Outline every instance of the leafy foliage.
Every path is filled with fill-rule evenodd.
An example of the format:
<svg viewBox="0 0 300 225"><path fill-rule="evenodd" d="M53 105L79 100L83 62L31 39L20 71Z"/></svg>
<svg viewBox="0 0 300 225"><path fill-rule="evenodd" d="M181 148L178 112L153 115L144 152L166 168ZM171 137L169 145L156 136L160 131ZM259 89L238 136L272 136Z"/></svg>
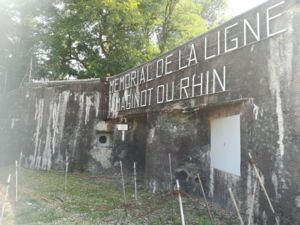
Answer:
<svg viewBox="0 0 300 225"><path fill-rule="evenodd" d="M58 0L54 1L46 0L3 0L0 12L1 33L0 38L0 63L8 72L10 81L14 79L14 83L19 84L24 76L32 73L32 76L38 78L63 79L70 75L79 78L90 78L114 75L148 60L162 52L166 51L187 40L206 31L210 25L217 21L217 15L224 10L226 0L85 0Z"/></svg>

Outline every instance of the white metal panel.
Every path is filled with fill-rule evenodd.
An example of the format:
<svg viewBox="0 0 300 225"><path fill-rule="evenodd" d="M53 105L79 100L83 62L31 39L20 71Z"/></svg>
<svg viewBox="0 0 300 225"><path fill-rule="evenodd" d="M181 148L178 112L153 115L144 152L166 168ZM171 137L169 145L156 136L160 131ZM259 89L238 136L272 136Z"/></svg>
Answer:
<svg viewBox="0 0 300 225"><path fill-rule="evenodd" d="M231 173L240 176L241 151L240 140L240 115L233 115L235 116L226 117L214 120L211 121L211 166L216 169Z"/></svg>

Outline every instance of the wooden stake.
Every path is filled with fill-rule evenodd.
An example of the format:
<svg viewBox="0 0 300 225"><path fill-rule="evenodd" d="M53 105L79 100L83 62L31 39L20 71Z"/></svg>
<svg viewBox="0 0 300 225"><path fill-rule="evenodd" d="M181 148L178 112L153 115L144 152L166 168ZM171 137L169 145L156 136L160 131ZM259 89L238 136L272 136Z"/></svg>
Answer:
<svg viewBox="0 0 300 225"><path fill-rule="evenodd" d="M11 174L9 174L8 177L6 186L6 190L5 195L3 201L1 213L0 218L0 225L2 225L3 220L4 216L4 214L6 202L8 198L9 191L11 178Z"/></svg>
<svg viewBox="0 0 300 225"><path fill-rule="evenodd" d="M169 160L169 165L170 179L170 190L172 193L173 189L172 191L173 187L172 189L173 184L173 180L172 167L171 153L168 154Z"/></svg>
<svg viewBox="0 0 300 225"><path fill-rule="evenodd" d="M212 225L214 225L214 220L211 212L210 209L206 196L203 186L201 179L199 174L197 174L198 179L199 181L199 185L204 198L206 204L207 210L209 214Z"/></svg>
<svg viewBox="0 0 300 225"><path fill-rule="evenodd" d="M137 202L138 201L137 196L137 177L136 166L136 162L134 162L134 181L135 195L135 201Z"/></svg>
<svg viewBox="0 0 300 225"><path fill-rule="evenodd" d="M15 164L15 168L16 166L15 171L15 201L17 204L18 200L18 162L16 159Z"/></svg>
<svg viewBox="0 0 300 225"><path fill-rule="evenodd" d="M244 222L241 216L240 211L237 205L235 198L231 189L232 188L228 188L230 195L231 198L235 207L236 211L238 215L238 217L240 221L241 225L244 225Z"/></svg>
<svg viewBox="0 0 300 225"><path fill-rule="evenodd" d="M172 196L171 195L172 200L171 198L172 203L171 205L172 217L172 221L174 218L174 212L173 205L174 201L173 190L173 179L172 168L172 164L171 153L168 154L169 162L169 166L170 182L170 192Z"/></svg>
<svg viewBox="0 0 300 225"><path fill-rule="evenodd" d="M182 225L185 225L185 221L183 207L182 200L180 192L180 189L179 180L176 180L178 194L180 209L181 221Z"/></svg>
<svg viewBox="0 0 300 225"><path fill-rule="evenodd" d="M277 219L275 211L268 194L262 179L254 162L252 157L251 153L249 153L249 157L251 161L251 163L253 167L255 172L260 185L267 200L270 208L273 214L277 225L279 225L279 223Z"/></svg>
<svg viewBox="0 0 300 225"><path fill-rule="evenodd" d="M68 155L66 154L65 169L65 174L64 185L65 195L67 193L67 189L68 179L68 172L69 162Z"/></svg>
<svg viewBox="0 0 300 225"><path fill-rule="evenodd" d="M255 200L257 185L257 181L256 179L254 184L251 202L251 206L248 217L248 225L251 225L253 213Z"/></svg>
<svg viewBox="0 0 300 225"><path fill-rule="evenodd" d="M121 177L122 181L123 190L124 204L126 205L127 200L126 202L126 197L125 182L123 172L122 160L121 162L120 160Z"/></svg>

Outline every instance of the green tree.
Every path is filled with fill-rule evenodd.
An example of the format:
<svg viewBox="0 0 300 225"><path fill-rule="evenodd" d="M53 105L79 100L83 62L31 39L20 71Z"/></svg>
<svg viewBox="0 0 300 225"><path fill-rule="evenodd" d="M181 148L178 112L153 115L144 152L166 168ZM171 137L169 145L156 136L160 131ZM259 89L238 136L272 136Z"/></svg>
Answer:
<svg viewBox="0 0 300 225"><path fill-rule="evenodd" d="M44 14L49 11L49 5L47 0L27 0L23 1L13 0L4 0L0 2L0 64L8 74L7 82L8 80L7 89L10 90L18 87L24 78L25 75L29 73L30 62L36 52L35 45L37 38L37 34L38 30L36 28L37 23L36 18Z"/></svg>
<svg viewBox="0 0 300 225"><path fill-rule="evenodd" d="M52 25L41 35L43 52L49 52L40 69L41 76L51 76L50 72L56 78L63 78L66 74L76 76L80 78L112 75L120 72L144 61L148 59L158 52L156 47L153 43L149 41L149 33L150 27L144 20L139 1L135 0L126 0L122 1L110 0L95 0L81 1L65 0L62 8L57 10L57 14L53 19ZM56 68L54 72L52 68Z"/></svg>
<svg viewBox="0 0 300 225"><path fill-rule="evenodd" d="M159 14L161 18L157 31L158 35L158 44L161 53L172 48L206 31L207 29L207 22L201 17L202 9L202 4L196 2L192 0L187 0L183 1L177 0L164 0L163 11Z"/></svg>
<svg viewBox="0 0 300 225"><path fill-rule="evenodd" d="M58 0L54 1L46 0L2 0L6 2L5 7L0 8L0 23L2 31L0 35L1 46L0 53L0 64L6 67L10 78L18 85L32 64L32 75L37 78L63 79L67 76L74 76L79 78L103 77L117 74L152 58L157 55L174 47L204 32L218 20L217 15L224 10L226 0Z"/></svg>

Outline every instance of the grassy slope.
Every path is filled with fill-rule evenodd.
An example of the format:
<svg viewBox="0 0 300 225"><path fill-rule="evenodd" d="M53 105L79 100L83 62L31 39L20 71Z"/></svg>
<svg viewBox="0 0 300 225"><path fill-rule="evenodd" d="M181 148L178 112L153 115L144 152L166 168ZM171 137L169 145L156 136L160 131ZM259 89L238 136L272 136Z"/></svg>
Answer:
<svg viewBox="0 0 300 225"><path fill-rule="evenodd" d="M151 194L144 190L140 187L138 191L138 203L136 203L133 197L133 191L131 182L126 186L127 204L124 204L123 195L120 182L120 178L117 172L104 173L100 174L73 173L68 175L68 180L67 193L64 189L64 174L61 172L49 172L28 170L21 168L20 173L19 185L20 187L19 194L20 198L17 204L14 203L14 184L11 185L10 192L10 203L7 204L7 209L5 215L5 225L15 224L22 225L30 224L34 225L41 224L74 225L115 224L150 224L154 225L175 224L180 224L179 209L177 197L168 193ZM183 198L186 220L186 224L209 225L210 223L206 212L204 203L201 199L185 196ZM234 224L229 217L218 208L214 208L214 214L218 224ZM7 175L9 171L13 171L12 168L0 168L0 181L5 181ZM0 198L2 200L5 184L0 182L2 196ZM127 177L126 180L132 180L132 177Z"/></svg>

